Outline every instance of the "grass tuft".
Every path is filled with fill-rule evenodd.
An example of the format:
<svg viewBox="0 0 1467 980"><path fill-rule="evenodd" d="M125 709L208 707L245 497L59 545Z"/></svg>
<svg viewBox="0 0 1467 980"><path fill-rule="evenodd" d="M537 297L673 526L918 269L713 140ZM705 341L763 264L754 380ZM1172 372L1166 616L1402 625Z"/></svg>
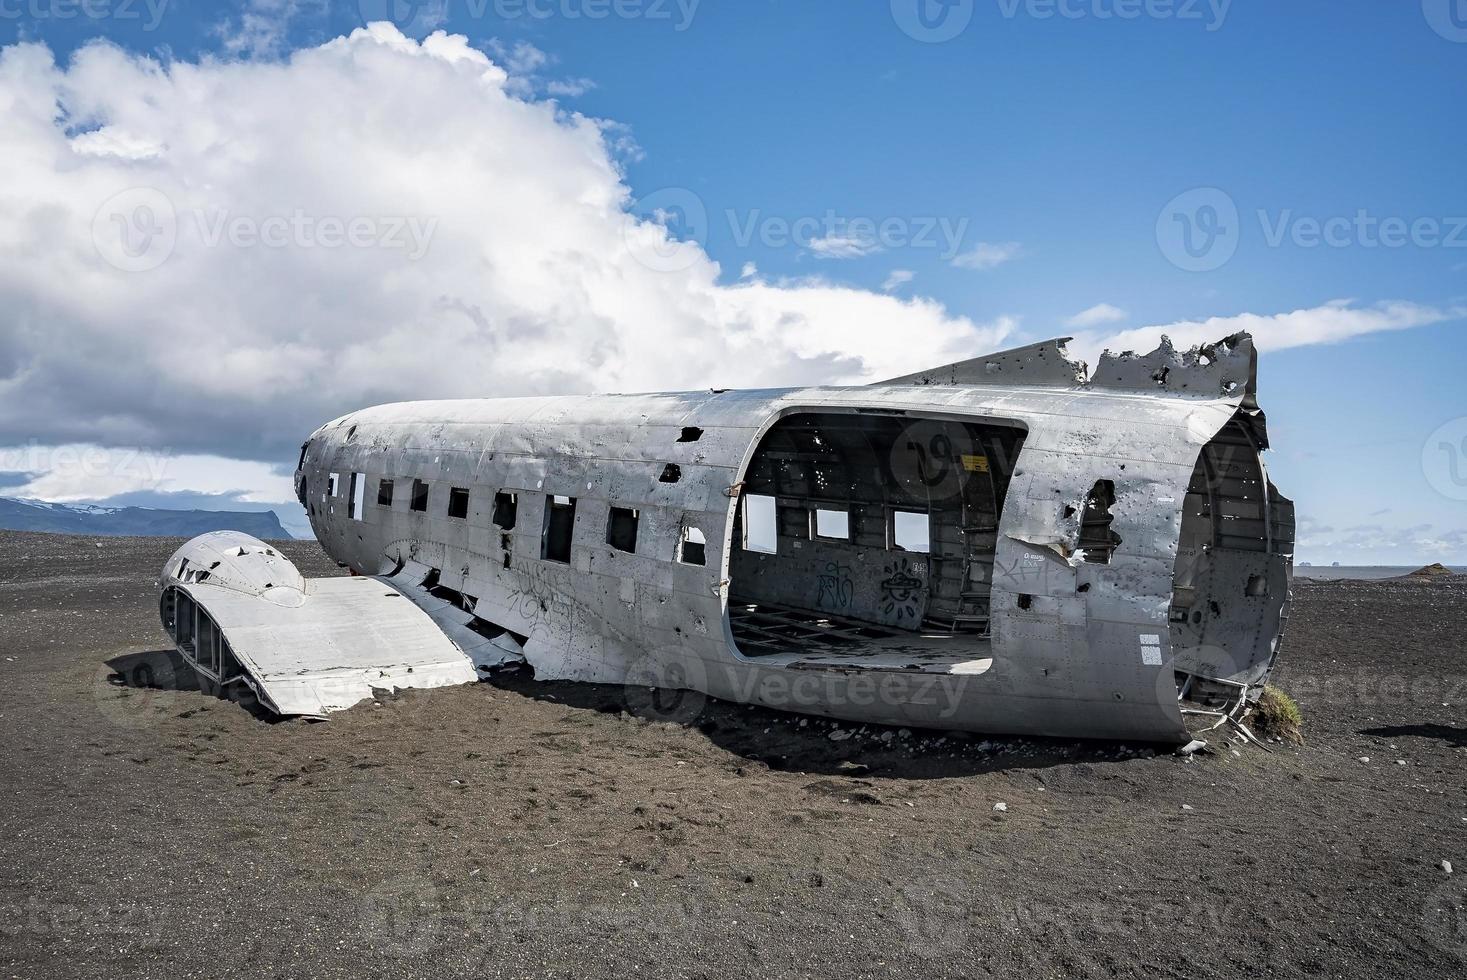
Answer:
<svg viewBox="0 0 1467 980"><path fill-rule="evenodd" d="M1252 730L1262 738L1280 738L1294 744L1302 744L1302 714L1294 699L1277 687L1267 685L1255 705L1249 721Z"/></svg>

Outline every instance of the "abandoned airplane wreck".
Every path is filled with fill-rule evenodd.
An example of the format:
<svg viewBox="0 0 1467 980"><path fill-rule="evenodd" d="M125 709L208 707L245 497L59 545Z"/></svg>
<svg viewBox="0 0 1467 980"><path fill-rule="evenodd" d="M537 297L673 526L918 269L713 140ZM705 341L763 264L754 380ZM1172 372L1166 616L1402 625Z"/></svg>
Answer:
<svg viewBox="0 0 1467 980"><path fill-rule="evenodd" d="M1256 397L1256 350L1246 334L1201 349L1104 356L1093 375L1056 340L862 387L416 402L365 409L322 426L302 448L295 481L320 543L354 577L308 580L267 544L230 532L200 536L172 557L161 578L163 624L209 685L246 685L266 708L284 715L323 716L369 697L373 688L430 687L469 682L502 664L527 663L539 678L694 690L724 699L857 721L1000 733L1187 742L1198 729L1238 721L1269 675L1290 604L1294 507L1270 484L1261 455L1268 438Z"/></svg>

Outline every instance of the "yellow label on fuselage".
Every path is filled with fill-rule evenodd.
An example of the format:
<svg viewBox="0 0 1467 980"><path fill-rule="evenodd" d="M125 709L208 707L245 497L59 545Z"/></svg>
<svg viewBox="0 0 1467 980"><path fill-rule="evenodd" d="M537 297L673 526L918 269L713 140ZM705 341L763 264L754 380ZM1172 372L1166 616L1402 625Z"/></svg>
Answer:
<svg viewBox="0 0 1467 980"><path fill-rule="evenodd" d="M961 460L964 469L969 472L980 472L985 473L989 472L989 462L986 456L963 454Z"/></svg>

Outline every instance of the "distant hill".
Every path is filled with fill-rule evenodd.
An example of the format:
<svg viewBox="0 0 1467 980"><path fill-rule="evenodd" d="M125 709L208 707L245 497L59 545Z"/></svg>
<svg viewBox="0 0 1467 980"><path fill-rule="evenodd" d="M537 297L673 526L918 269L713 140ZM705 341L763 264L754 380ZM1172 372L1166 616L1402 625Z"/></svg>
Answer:
<svg viewBox="0 0 1467 980"><path fill-rule="evenodd" d="M155 509L136 507L119 507L76 506L0 497L0 529L106 536L136 536L189 537L215 530L237 530L265 540L291 538L273 511L253 512Z"/></svg>
<svg viewBox="0 0 1467 980"><path fill-rule="evenodd" d="M1431 579L1456 576L1455 572L1440 563L1435 563L1415 571L1404 577L1415 579Z"/></svg>

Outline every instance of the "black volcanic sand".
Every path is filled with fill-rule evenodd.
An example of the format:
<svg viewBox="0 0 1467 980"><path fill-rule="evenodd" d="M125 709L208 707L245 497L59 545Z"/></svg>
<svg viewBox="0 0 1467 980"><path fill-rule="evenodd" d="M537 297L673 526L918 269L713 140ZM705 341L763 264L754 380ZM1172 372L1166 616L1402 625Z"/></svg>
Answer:
<svg viewBox="0 0 1467 980"><path fill-rule="evenodd" d="M0 543L0 977L843 977L1443 977L1467 975L1467 622L1467 579L1301 583L1277 682L1297 696L1305 715L1306 746L1238 747L1214 734L1216 754L1188 760L1144 746L904 734L876 728L833 742L829 723L711 702L687 724L648 721L626 712L622 690L504 677L488 684L381 698L319 724L267 721L172 678L156 613L155 575L178 541L1 533ZM337 572L312 542L283 547L308 575ZM123 686L116 673L148 679L165 689Z"/></svg>

